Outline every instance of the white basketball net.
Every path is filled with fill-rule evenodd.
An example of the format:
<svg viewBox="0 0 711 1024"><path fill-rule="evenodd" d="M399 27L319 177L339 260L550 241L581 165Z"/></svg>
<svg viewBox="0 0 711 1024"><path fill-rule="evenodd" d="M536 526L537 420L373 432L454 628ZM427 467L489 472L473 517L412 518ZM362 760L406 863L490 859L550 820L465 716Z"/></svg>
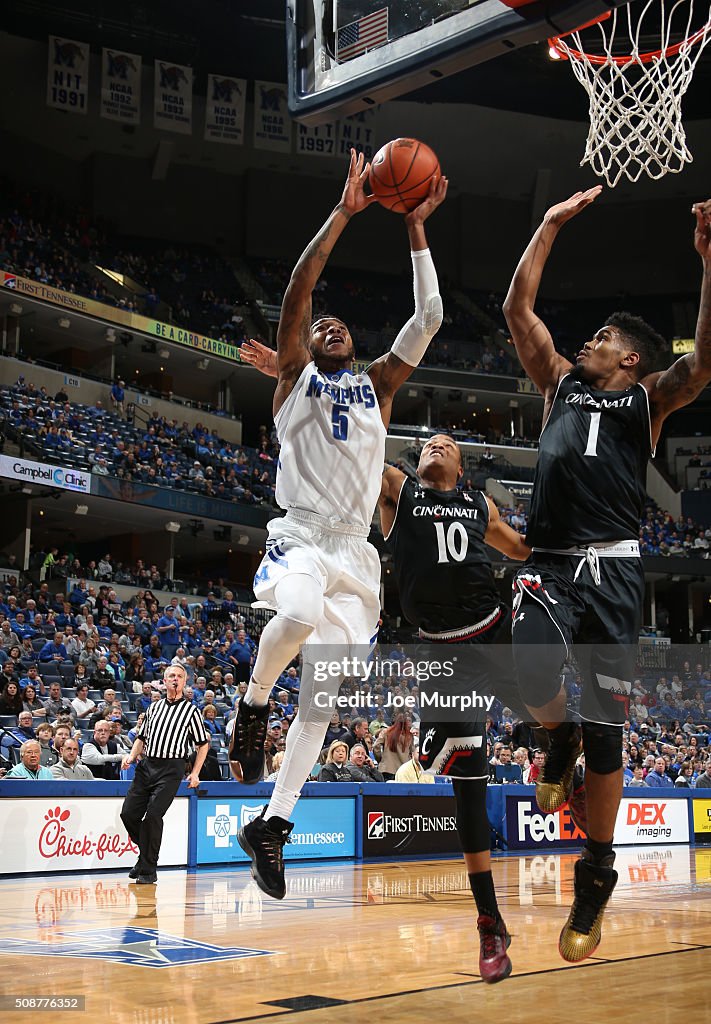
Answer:
<svg viewBox="0 0 711 1024"><path fill-rule="evenodd" d="M602 50L591 54L589 36L584 44L579 30L550 42L555 50L569 59L575 75L589 95L590 128L582 165L587 164L613 188L623 175L635 183L644 172L653 179L681 171L693 158L687 146L682 120L681 101L687 90L700 54L711 37L711 5L702 28L692 27L693 0L680 0L665 7L665 0L647 0L639 15L637 3L613 10L611 17L586 31L599 30L602 42ZM657 18L661 9L661 38L650 44L643 31L645 18L651 10ZM620 47L626 29L629 39L629 47L622 61Z"/></svg>

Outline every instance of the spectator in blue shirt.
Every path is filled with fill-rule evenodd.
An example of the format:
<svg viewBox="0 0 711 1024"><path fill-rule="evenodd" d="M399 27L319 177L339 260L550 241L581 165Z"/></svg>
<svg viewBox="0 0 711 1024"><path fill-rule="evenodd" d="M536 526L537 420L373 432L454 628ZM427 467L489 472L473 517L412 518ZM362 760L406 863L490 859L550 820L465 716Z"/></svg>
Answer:
<svg viewBox="0 0 711 1024"><path fill-rule="evenodd" d="M153 688L151 682L144 682L142 688L142 693L136 699L134 707L137 713L145 712L152 703L152 694Z"/></svg>
<svg viewBox="0 0 711 1024"><path fill-rule="evenodd" d="M164 613L158 620L156 631L159 637L161 646L162 653L169 659L174 656L180 642L180 633L178 624L175 618L174 608L170 605L165 608Z"/></svg>
<svg viewBox="0 0 711 1024"><path fill-rule="evenodd" d="M237 683L249 681L254 652L257 645L247 636L245 631L240 629L237 633L235 640L227 651L228 660L234 668L234 675Z"/></svg>
<svg viewBox="0 0 711 1024"><path fill-rule="evenodd" d="M663 757L656 757L654 764L654 769L648 773L645 779L648 786L652 788L673 788L674 783L670 776L666 773L666 763Z"/></svg>
<svg viewBox="0 0 711 1024"><path fill-rule="evenodd" d="M124 404L125 400L125 382L119 378L112 386L111 391L111 399L115 411L123 418L125 413L125 408Z"/></svg>
<svg viewBox="0 0 711 1024"><path fill-rule="evenodd" d="M207 625L210 618L218 613L219 607L215 600L215 596L214 592L210 591L207 596L206 600L202 603L201 617L203 624Z"/></svg>
<svg viewBox="0 0 711 1024"><path fill-rule="evenodd" d="M67 654L66 649L63 643L63 633L56 633L54 639L46 643L41 649L39 653L39 661L44 662L56 661L58 662L67 661Z"/></svg>
<svg viewBox="0 0 711 1024"><path fill-rule="evenodd" d="M32 739L22 744L20 751L21 763L14 766L4 778L48 781L52 781L54 777L50 769L40 764L41 748L39 741Z"/></svg>

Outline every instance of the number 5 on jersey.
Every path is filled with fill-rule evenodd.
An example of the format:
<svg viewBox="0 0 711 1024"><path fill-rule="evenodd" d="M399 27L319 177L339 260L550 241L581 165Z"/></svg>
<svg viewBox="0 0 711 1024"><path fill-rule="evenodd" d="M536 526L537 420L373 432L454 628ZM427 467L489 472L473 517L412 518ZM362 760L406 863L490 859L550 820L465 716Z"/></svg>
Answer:
<svg viewBox="0 0 711 1024"><path fill-rule="evenodd" d="M332 408L332 419L333 435L334 439L344 441L348 439L348 430L349 422L348 417L349 407L346 405L334 404Z"/></svg>
<svg viewBox="0 0 711 1024"><path fill-rule="evenodd" d="M444 522L435 522L434 525L437 537L438 551L438 563L448 563L451 559L457 562L461 562L465 559L468 548L468 535L462 523L455 521L450 524L446 531Z"/></svg>

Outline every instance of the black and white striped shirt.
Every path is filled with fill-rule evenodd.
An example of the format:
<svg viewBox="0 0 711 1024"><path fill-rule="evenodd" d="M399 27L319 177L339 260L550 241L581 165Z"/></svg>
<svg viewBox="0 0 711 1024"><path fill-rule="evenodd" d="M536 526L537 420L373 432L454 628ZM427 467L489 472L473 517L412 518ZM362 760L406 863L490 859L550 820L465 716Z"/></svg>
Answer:
<svg viewBox="0 0 711 1024"><path fill-rule="evenodd" d="M185 697L173 703L164 698L149 706L140 729L135 735L144 741L143 757L152 758L187 758L193 747L209 742L209 738L199 708Z"/></svg>

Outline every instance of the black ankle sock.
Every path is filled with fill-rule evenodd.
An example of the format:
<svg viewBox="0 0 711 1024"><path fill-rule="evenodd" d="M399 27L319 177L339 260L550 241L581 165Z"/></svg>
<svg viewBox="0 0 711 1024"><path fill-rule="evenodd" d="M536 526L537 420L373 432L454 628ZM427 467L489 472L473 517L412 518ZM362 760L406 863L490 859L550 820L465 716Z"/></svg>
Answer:
<svg viewBox="0 0 711 1024"><path fill-rule="evenodd" d="M613 852L613 844L612 840L605 842L599 842L587 837L585 844L585 848L592 856L596 864L600 864L604 858L609 857Z"/></svg>
<svg viewBox="0 0 711 1024"><path fill-rule="evenodd" d="M496 919L501 918L497 903L493 880L492 871L469 873L468 877L479 915L486 915Z"/></svg>
<svg viewBox="0 0 711 1024"><path fill-rule="evenodd" d="M565 721L561 723L553 729L548 729L546 730L551 740L555 740L561 742L567 742L570 737L574 727L573 723Z"/></svg>

